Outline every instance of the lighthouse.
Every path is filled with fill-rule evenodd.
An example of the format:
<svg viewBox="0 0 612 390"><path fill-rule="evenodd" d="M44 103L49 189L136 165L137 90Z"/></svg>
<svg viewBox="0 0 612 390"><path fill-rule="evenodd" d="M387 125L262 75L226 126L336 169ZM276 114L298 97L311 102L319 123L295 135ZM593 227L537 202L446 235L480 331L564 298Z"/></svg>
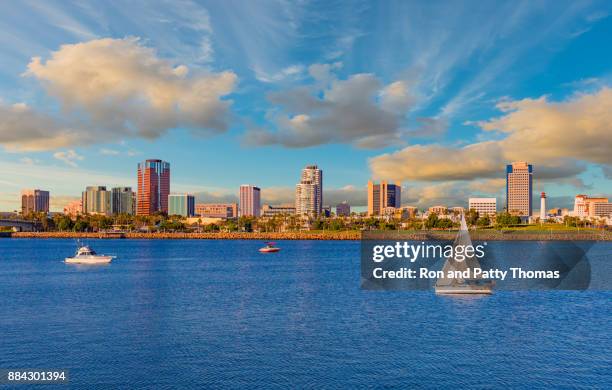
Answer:
<svg viewBox="0 0 612 390"><path fill-rule="evenodd" d="M546 194L545 192L541 192L541 196L540 213L540 221L541 223L545 222L546 218Z"/></svg>

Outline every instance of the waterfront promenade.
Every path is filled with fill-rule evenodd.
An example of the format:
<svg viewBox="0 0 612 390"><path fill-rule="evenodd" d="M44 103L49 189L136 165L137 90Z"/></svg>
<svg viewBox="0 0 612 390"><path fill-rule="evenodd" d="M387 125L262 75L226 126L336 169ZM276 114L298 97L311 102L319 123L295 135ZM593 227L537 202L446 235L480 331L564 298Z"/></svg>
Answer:
<svg viewBox="0 0 612 390"><path fill-rule="evenodd" d="M148 233L126 232L91 232L87 233L73 232L16 232L4 233L1 237L12 238L96 238L155 239L214 239L257 240L360 240L362 236L362 231L306 231L302 232L214 232L198 233L166 232ZM511 230L476 230L469 232L473 240L508 241L516 240L535 241L612 241L612 232L608 231L589 230L573 231L561 230L557 231ZM421 240L454 240L457 231L386 231L379 233L384 234L384 239ZM374 232L367 232L369 236Z"/></svg>

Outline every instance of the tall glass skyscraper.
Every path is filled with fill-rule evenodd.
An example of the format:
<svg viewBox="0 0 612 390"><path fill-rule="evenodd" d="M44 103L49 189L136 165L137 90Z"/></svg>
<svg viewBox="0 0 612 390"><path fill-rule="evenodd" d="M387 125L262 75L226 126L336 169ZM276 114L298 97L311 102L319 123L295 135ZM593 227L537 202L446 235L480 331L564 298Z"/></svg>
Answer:
<svg viewBox="0 0 612 390"><path fill-rule="evenodd" d="M170 163L156 159L150 159L138 164L138 181L137 208L137 215L150 215L156 212L168 212L168 196L170 193Z"/></svg>
<svg viewBox="0 0 612 390"><path fill-rule="evenodd" d="M187 194L170 194L168 197L168 215L179 215L185 217L191 217L195 215L195 199L193 195Z"/></svg>
<svg viewBox="0 0 612 390"><path fill-rule="evenodd" d="M134 214L135 207L134 202L134 194L131 187L116 187L111 189L111 212L114 214Z"/></svg>

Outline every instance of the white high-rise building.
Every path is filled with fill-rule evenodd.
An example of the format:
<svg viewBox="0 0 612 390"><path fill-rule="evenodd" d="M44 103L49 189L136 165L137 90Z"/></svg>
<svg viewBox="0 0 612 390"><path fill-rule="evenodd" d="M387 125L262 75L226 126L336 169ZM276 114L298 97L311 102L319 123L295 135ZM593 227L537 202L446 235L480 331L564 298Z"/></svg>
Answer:
<svg viewBox="0 0 612 390"><path fill-rule="evenodd" d="M252 185L241 185L239 195L239 212L240 216L249 216L260 217L260 188Z"/></svg>
<svg viewBox="0 0 612 390"><path fill-rule="evenodd" d="M303 181L296 185L295 207L297 215L316 215L316 185L309 181Z"/></svg>
<svg viewBox="0 0 612 390"><path fill-rule="evenodd" d="M296 206L296 214L301 215L321 215L323 202L323 171L315 165L311 165L306 167L302 170L300 183L296 184L296 196L295 200Z"/></svg>
<svg viewBox="0 0 612 390"><path fill-rule="evenodd" d="M486 215L491 216L496 214L496 198L469 198L469 205L468 210L474 210L478 212L479 216L483 216Z"/></svg>

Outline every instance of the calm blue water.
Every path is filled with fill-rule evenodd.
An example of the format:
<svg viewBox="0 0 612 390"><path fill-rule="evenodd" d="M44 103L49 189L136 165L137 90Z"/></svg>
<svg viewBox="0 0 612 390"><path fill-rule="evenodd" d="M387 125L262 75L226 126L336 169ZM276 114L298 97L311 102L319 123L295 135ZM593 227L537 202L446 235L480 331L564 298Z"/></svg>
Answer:
<svg viewBox="0 0 612 390"><path fill-rule="evenodd" d="M72 387L96 388L277 387L281 388L392 387L513 387L532 388L555 387L612 388L612 292L515 292L501 291L489 297L461 299L436 296L428 292L373 292L360 290L359 242L288 241L278 244L284 249L279 254L259 255L260 241L201 241L95 240L88 241L99 252L119 255L110 266L87 267L64 264L61 260L74 252L73 240L0 239L0 368L69 368ZM608 258L612 251L612 243L601 244L598 255Z"/></svg>

